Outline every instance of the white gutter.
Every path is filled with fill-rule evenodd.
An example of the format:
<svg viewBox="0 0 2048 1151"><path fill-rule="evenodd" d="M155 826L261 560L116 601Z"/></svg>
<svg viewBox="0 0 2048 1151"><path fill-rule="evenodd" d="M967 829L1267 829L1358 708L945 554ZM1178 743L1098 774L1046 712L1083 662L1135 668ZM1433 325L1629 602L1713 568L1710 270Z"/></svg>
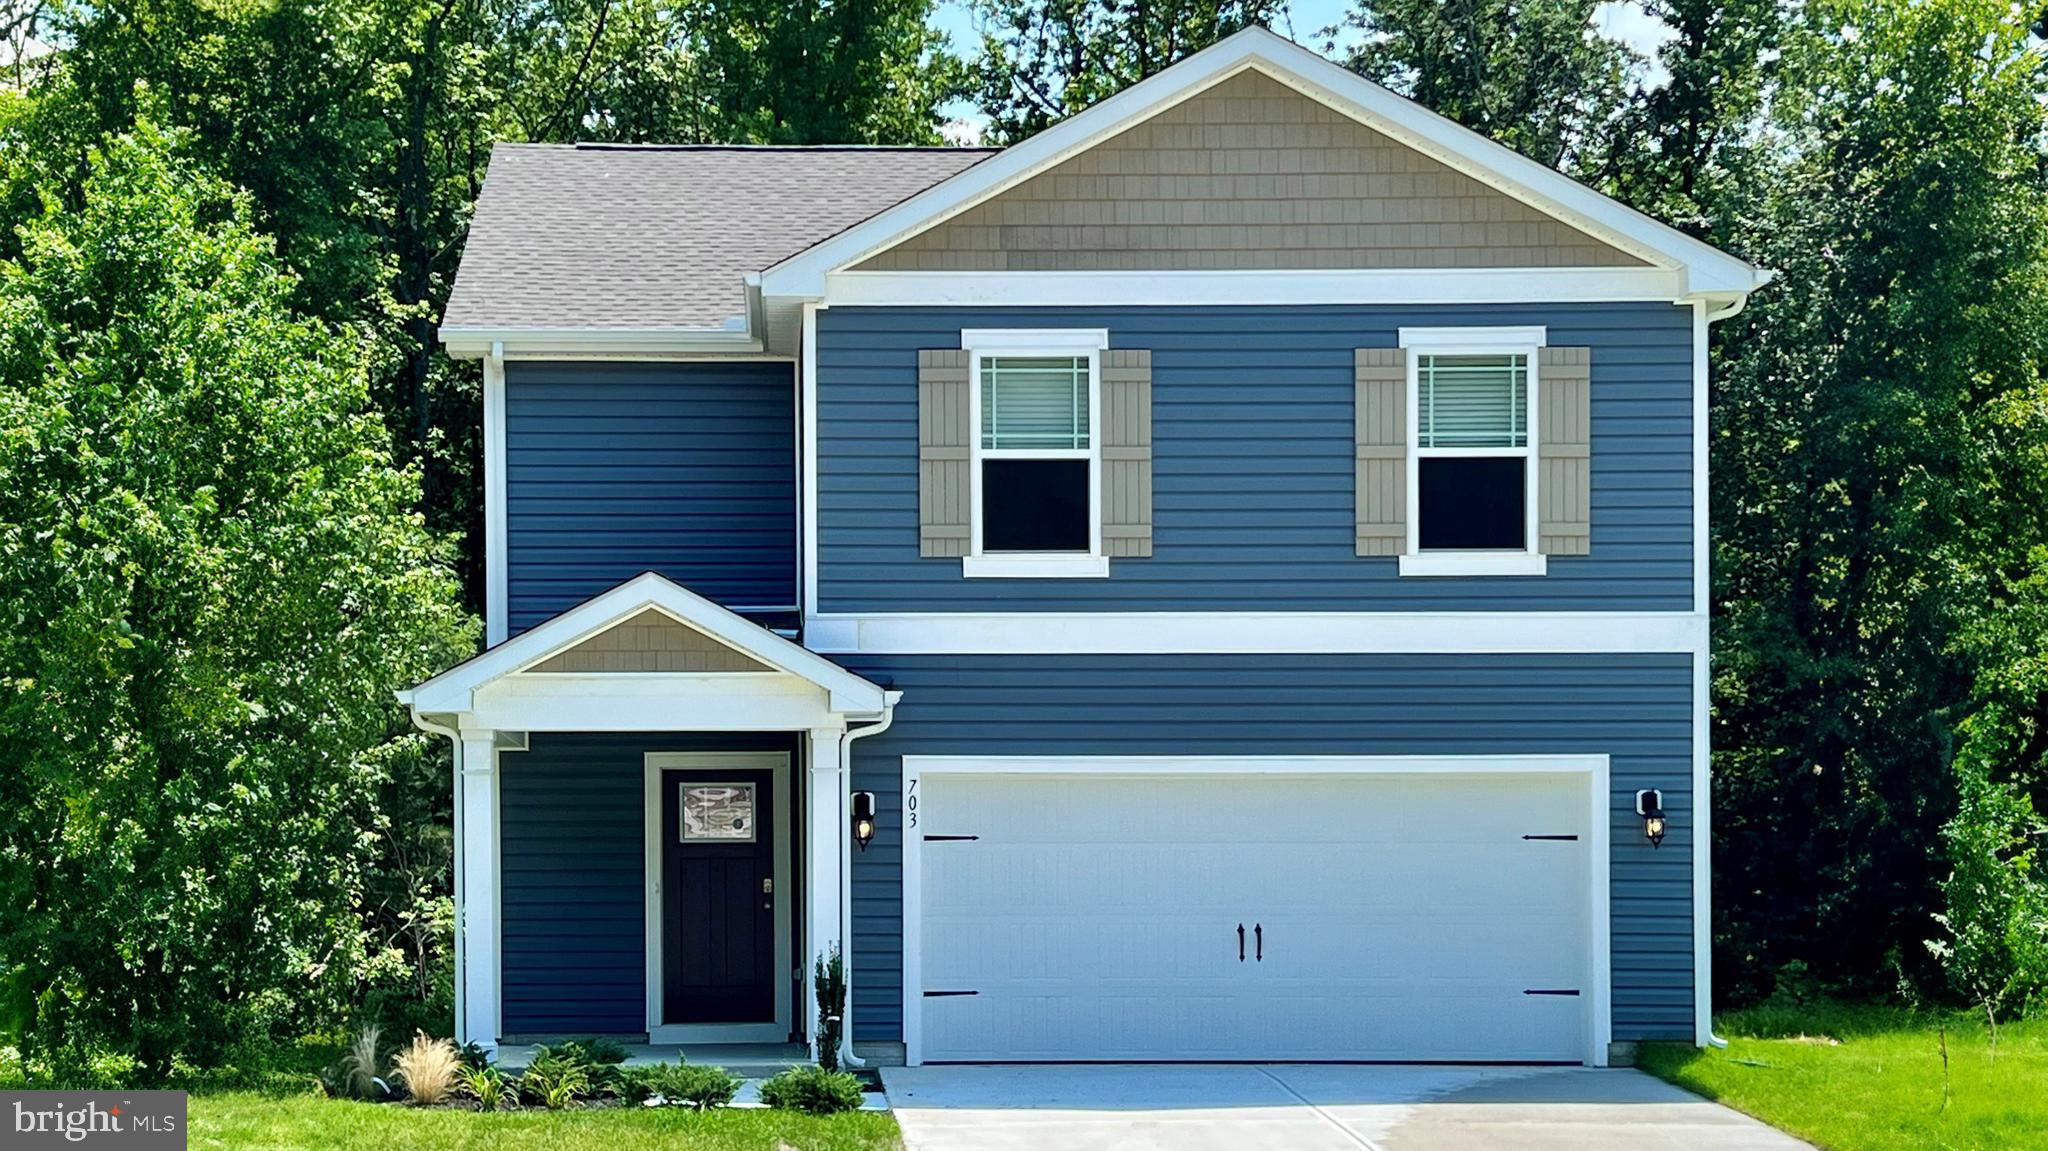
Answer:
<svg viewBox="0 0 2048 1151"><path fill-rule="evenodd" d="M428 720L411 707L411 692L397 692L399 701L407 706L411 721L424 732L446 736L451 741L453 768L452 794L453 800L453 843L456 850L460 850L462 841L463 802L462 744L458 730ZM466 1042L464 1004L465 952L461 922L461 912L463 908L462 868L457 860L452 867L451 892L456 915L453 933L454 971L454 1034L458 1044Z"/></svg>
<svg viewBox="0 0 2048 1151"><path fill-rule="evenodd" d="M884 711L879 722L859 729L847 731L842 737L841 753L845 768L846 785L841 794L842 806L839 821L840 850L843 862L841 888L841 956L847 991L847 1002L841 1005L842 1028L839 1049L839 1059L843 1067L864 1068L867 1064L852 1053L853 1015L851 1005L853 983L851 879L853 861L849 822L852 778L851 742L887 731L893 723L894 708L904 694L899 690L885 691ZM911 850L907 842L902 849Z"/></svg>
<svg viewBox="0 0 2048 1151"><path fill-rule="evenodd" d="M447 354L456 359L478 359L490 352L493 344L504 344L504 354L512 358L701 354L759 354L764 350L760 338L743 326L710 328L592 329L556 328L441 328L439 335Z"/></svg>

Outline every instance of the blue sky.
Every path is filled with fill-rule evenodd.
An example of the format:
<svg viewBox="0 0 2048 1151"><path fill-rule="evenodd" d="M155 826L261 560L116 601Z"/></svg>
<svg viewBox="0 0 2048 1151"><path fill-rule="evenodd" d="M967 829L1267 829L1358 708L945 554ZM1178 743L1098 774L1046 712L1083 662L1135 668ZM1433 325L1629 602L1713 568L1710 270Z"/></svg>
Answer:
<svg viewBox="0 0 2048 1151"><path fill-rule="evenodd" d="M1638 4L1619 0L1601 5L1595 15L1604 33L1622 39L1648 57L1666 37L1669 29L1643 11ZM1291 0L1277 29L1300 42L1319 49L1324 41L1321 30L1338 25L1352 6L1351 0ZM969 51L979 43L970 11L960 0L943 0L934 15L934 24L950 35L956 50ZM965 136L986 120L972 106L963 102L948 109ZM1355 39L1354 31L1341 30L1336 40L1340 47Z"/></svg>

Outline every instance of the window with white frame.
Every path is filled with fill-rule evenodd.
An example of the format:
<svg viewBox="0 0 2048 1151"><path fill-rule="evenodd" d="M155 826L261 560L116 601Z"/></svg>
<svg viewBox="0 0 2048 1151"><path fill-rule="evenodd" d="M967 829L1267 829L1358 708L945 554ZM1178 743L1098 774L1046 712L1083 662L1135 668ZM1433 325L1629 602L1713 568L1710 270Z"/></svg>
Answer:
<svg viewBox="0 0 2048 1151"><path fill-rule="evenodd" d="M1432 563L1469 561L1473 571L1511 572L1500 563L1536 562L1536 454L1533 429L1537 387L1536 352L1543 343L1542 329L1403 329L1402 344L1409 349L1411 440L1409 456L1409 524L1411 561L1422 574L1433 574Z"/></svg>
<svg viewBox="0 0 2048 1151"><path fill-rule="evenodd" d="M1099 557L1098 353L1106 341L1106 332L969 333L963 338L973 352L974 440L973 554L977 557ZM1049 570L1032 574L1095 574Z"/></svg>

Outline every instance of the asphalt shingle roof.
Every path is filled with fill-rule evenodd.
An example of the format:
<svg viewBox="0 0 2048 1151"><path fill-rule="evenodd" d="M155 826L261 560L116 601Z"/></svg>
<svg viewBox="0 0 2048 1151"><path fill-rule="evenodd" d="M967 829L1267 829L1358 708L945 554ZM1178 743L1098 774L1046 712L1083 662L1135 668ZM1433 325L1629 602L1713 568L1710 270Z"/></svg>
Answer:
<svg viewBox="0 0 2048 1151"><path fill-rule="evenodd" d="M791 256L994 154L992 149L813 147L691 147L498 144L494 149L443 323L450 328L627 329L716 328L745 311L744 276Z"/></svg>

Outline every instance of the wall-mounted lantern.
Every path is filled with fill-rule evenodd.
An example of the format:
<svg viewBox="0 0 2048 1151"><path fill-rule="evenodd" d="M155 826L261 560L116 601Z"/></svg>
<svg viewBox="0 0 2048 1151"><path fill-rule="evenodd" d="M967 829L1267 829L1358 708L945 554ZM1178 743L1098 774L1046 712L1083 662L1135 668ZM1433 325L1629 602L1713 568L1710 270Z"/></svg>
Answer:
<svg viewBox="0 0 2048 1151"><path fill-rule="evenodd" d="M1636 807L1637 814L1644 820L1645 835L1654 848L1660 846L1666 832L1666 816L1663 808L1661 791L1656 789L1645 789L1637 792Z"/></svg>
<svg viewBox="0 0 2048 1151"><path fill-rule="evenodd" d="M860 850L864 852L875 833L875 804L873 792L861 791L852 793L852 834Z"/></svg>

